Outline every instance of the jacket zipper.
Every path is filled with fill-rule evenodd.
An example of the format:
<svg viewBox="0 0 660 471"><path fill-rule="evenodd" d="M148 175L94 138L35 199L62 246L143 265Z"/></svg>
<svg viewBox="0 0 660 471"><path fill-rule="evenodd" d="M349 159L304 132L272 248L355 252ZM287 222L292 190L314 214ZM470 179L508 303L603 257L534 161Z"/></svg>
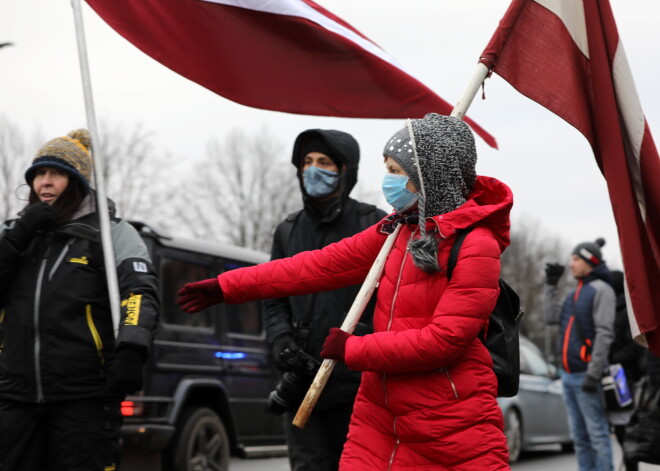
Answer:
<svg viewBox="0 0 660 471"><path fill-rule="evenodd" d="M408 252L408 248L406 245L406 249L401 263L399 272L395 292L392 301L387 329L387 331L390 331L391 326L393 319L393 313L396 300L398 296L398 291L400 284L403 269Z"/></svg>
<svg viewBox="0 0 660 471"><path fill-rule="evenodd" d="M76 239L71 238L65 245L63 249L50 271L48 277L48 281L51 281L54 274L59 266L62 262L70 247Z"/></svg>
<svg viewBox="0 0 660 471"><path fill-rule="evenodd" d="M448 368L444 367L442 367L437 370L440 372L444 372L450 384L454 394L455 399L459 399L459 398L455 384L452 379L449 372Z"/></svg>
<svg viewBox="0 0 660 471"><path fill-rule="evenodd" d="M37 391L37 403L43 403L44 401L42 382L40 367L40 346L39 310L42 288L46 264L51 247L51 241L48 239L48 244L45 250L43 258L41 262L38 274L36 286L33 318L35 331L35 339L34 352L35 356L34 360L35 366L35 375Z"/></svg>
<svg viewBox="0 0 660 471"><path fill-rule="evenodd" d="M391 454L387 469L390 471L392 467L395 457L400 441L397 434L396 427L396 417L394 417L393 425L393 429L396 440L393 450Z"/></svg>
<svg viewBox="0 0 660 471"><path fill-rule="evenodd" d="M92 314L91 305L87 303L86 308L86 317L89 328L91 333L102 365L105 361L103 353L103 344L101 338L97 329L94 323Z"/></svg>
<svg viewBox="0 0 660 471"><path fill-rule="evenodd" d="M393 313L395 304L398 294L403 269L408 252L408 248L407 246L401 263L396 285L395 292L392 301L390 312L390 316L387 328L387 331L390 331L391 326L393 319ZM391 454L388 466L388 471L391 469L399 444L400 443L396 428L396 417L394 417L393 426L393 432L396 439L395 445ZM383 373L383 379L382 377L385 400L385 405L388 406L388 395L386 383L387 373Z"/></svg>

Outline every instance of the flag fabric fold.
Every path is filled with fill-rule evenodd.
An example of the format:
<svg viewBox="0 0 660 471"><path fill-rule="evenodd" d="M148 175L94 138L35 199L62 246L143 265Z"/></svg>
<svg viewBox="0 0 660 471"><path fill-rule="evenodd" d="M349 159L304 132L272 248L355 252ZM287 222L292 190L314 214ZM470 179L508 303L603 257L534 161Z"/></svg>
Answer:
<svg viewBox="0 0 660 471"><path fill-rule="evenodd" d="M600 169L606 181L620 240L629 304L633 315L631 327L637 341L648 346L656 356L660 355L660 160L640 103L608 0L514 0L479 60L511 84L518 91L552 111L579 130L589 141Z"/></svg>
<svg viewBox="0 0 660 471"><path fill-rule="evenodd" d="M234 102L256 108L306 115L365 118L420 118L429 112L449 115L453 107L401 67L383 50L346 22L309 0L86 0L99 16L121 35L145 53L179 74ZM497 147L495 139L469 118L464 119L489 146Z"/></svg>

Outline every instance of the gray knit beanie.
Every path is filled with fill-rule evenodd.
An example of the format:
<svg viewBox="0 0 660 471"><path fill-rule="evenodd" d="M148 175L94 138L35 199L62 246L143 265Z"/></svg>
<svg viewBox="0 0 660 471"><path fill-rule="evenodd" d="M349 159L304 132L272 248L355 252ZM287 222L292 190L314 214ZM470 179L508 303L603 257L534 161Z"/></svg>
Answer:
<svg viewBox="0 0 660 471"><path fill-rule="evenodd" d="M434 234L427 234L424 221L426 217L432 217L452 211L464 204L476 180L476 148L473 135L467 124L457 118L432 113L427 115L422 119L408 120L407 126L412 143L415 167L418 181L419 197L418 205L420 225L420 239L410 241L409 245L416 267L428 272L434 272L439 270L437 262L437 241Z"/></svg>
<svg viewBox="0 0 660 471"><path fill-rule="evenodd" d="M420 189L420 183L416 166L414 162L414 153L411 139L407 126L396 132L386 144L383 151L384 157L390 157L398 163L408 175L416 188Z"/></svg>
<svg viewBox="0 0 660 471"><path fill-rule="evenodd" d="M476 180L476 163L477 157L474 137L467 124L458 118L436 114L427 114L423 119L409 120L409 126L413 136L414 152L418 162L419 179L421 184L418 188L423 188L424 206L424 214L419 217L431 217L452 211L464 204Z"/></svg>

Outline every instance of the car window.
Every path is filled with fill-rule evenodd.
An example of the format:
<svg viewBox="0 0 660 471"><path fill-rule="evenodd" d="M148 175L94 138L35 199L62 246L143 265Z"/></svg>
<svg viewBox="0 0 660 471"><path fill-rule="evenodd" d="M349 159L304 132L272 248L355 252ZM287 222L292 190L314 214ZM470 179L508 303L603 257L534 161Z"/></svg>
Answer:
<svg viewBox="0 0 660 471"><path fill-rule="evenodd" d="M225 305L225 313L227 324L228 333L235 336L237 335L260 336L262 332L262 320L258 302L248 302L238 305Z"/></svg>
<svg viewBox="0 0 660 471"><path fill-rule="evenodd" d="M207 310L191 315L182 311L177 304L177 293L182 286L187 283L204 279L211 277L210 261L203 261L183 260L173 257L163 256L160 261L160 274L162 309L162 323L179 326L203 328L213 328L213 322L211 310Z"/></svg>
<svg viewBox="0 0 660 471"><path fill-rule="evenodd" d="M521 373L539 376L548 377L550 370L547 364L537 351L523 344L520 345L521 365Z"/></svg>
<svg viewBox="0 0 660 471"><path fill-rule="evenodd" d="M253 337L262 335L263 325L260 306L260 302L256 301L235 305L227 304L223 305L224 310L223 315L229 335L235 337L248 336ZM226 271L247 266L240 263L227 261L223 265L223 270Z"/></svg>

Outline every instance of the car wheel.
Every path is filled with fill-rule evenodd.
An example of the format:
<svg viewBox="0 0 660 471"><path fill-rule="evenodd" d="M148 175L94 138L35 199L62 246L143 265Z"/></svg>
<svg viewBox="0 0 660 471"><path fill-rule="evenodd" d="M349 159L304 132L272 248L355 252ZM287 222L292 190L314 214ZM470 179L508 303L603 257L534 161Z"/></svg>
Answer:
<svg viewBox="0 0 660 471"><path fill-rule="evenodd" d="M522 424L517 411L509 408L504 418L504 430L507 442L509 453L509 461L512 463L518 460L519 457L522 450Z"/></svg>
<svg viewBox="0 0 660 471"><path fill-rule="evenodd" d="M574 446L573 442L567 442L561 444L561 448L562 452L569 453L570 453L574 452Z"/></svg>
<svg viewBox="0 0 660 471"><path fill-rule="evenodd" d="M228 436L222 421L213 410L203 407L198 408L189 408L184 411L177 425L177 431L163 456L163 469L167 471L228 471L230 454Z"/></svg>

